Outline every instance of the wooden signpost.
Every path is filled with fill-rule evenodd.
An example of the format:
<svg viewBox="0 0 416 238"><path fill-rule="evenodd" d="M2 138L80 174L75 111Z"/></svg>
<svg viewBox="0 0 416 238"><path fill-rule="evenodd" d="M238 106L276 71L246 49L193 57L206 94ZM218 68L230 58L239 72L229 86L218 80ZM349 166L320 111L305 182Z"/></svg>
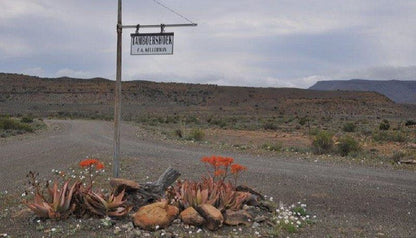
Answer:
<svg viewBox="0 0 416 238"><path fill-rule="evenodd" d="M116 70L116 83L115 96L114 119L114 143L113 166L113 177L119 177L119 168L120 164L119 160L120 154L120 132L121 110L121 96L122 66L122 32L123 28L135 28L137 33L131 34L132 39L131 42L131 55L169 55L173 54L174 33L165 33L164 30L167 27L194 27L198 25L196 23L184 24L171 24L149 25L122 25L122 0L118 0L118 9L117 32L117 47ZM161 28L161 33L138 33L141 28ZM181 15L170 9L174 13L182 17ZM160 6L167 7L157 2Z"/></svg>

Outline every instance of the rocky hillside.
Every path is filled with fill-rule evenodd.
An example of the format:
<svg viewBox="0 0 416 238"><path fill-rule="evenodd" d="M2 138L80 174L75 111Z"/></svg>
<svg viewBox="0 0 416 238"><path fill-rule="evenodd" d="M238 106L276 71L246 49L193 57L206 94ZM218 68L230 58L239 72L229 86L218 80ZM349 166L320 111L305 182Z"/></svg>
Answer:
<svg viewBox="0 0 416 238"><path fill-rule="evenodd" d="M263 116L278 117L283 115L290 116L315 115L319 117L350 116L358 115L375 117L399 115L406 114L409 110L396 104L386 97L375 92L322 91L286 88L266 88L228 87L213 85L173 83L159 83L144 81L123 82L122 89L123 118L133 120L143 115L156 114L178 114L182 113L193 114L199 117L208 116L235 116L254 117ZM113 115L114 95L114 81L100 78L88 79L60 78L42 78L17 74L0 74L0 113L16 114L30 113L43 116L70 115L74 117L86 117L109 118Z"/></svg>
<svg viewBox="0 0 416 238"><path fill-rule="evenodd" d="M397 103L401 103L416 104L416 81L404 81L394 80L384 81L368 80L355 79L343 81L339 80L327 81L320 81L308 89L319 90L329 90L334 91L334 90L357 91L372 91L380 93L386 96Z"/></svg>

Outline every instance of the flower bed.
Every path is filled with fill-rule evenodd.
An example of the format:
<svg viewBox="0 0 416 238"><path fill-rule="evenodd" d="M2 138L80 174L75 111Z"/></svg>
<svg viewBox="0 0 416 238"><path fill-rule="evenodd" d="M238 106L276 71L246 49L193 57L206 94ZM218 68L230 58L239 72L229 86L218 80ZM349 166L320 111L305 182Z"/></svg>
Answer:
<svg viewBox="0 0 416 238"><path fill-rule="evenodd" d="M207 169L207 174L198 180L179 180L160 194L151 194L152 202L148 199L137 202L147 193L152 193L147 189L149 184L139 184L134 181L123 179L111 179L112 192L103 193L104 189L96 188L95 181L105 167L103 163L97 159L88 159L81 161L79 165L83 171L79 176L65 174L60 171L53 171L65 178L63 182L54 181L52 187L50 180L43 189L37 179L38 174L31 172L28 175L31 191L25 193L33 193L33 200L26 199L22 202L40 219L55 220L99 218L104 227L113 225L114 218L128 223L124 227L115 226L114 232L118 234L125 228L125 232L135 233L142 232L161 232L180 236L184 232L199 233L225 230L238 233L250 228L254 235L266 235L274 236L280 234L296 232L301 228L313 222L313 217L307 214L305 204L286 206L274 203L272 198L268 198L248 187L238 185L238 179L248 168L234 162L234 159L220 156L212 156L201 158ZM179 233L170 230L177 229L182 226Z"/></svg>

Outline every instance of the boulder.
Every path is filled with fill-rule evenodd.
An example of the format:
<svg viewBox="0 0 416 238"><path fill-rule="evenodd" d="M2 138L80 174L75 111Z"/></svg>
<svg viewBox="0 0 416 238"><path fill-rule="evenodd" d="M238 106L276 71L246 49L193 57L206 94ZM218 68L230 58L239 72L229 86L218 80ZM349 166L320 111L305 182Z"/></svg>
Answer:
<svg viewBox="0 0 416 238"><path fill-rule="evenodd" d="M158 202L141 207L133 216L134 218L134 224L139 227L146 230L155 230L158 228L164 228L170 225L170 224L177 216L179 212L178 208L174 206L168 205L167 201L161 201L163 202Z"/></svg>
<svg viewBox="0 0 416 238"><path fill-rule="evenodd" d="M247 225L245 226L250 226L252 222L253 218L252 217L247 211L243 210L234 211L232 210L226 210L224 214L224 224L235 226L242 224Z"/></svg>
<svg viewBox="0 0 416 238"><path fill-rule="evenodd" d="M203 204L197 207L196 206L196 211L206 220L205 225L207 229L214 231L221 227L223 223L224 219L223 216L220 211L213 206L209 204Z"/></svg>
<svg viewBox="0 0 416 238"><path fill-rule="evenodd" d="M204 224L205 223L205 219L192 207L189 207L180 213L180 217L184 224L196 226L200 226Z"/></svg>

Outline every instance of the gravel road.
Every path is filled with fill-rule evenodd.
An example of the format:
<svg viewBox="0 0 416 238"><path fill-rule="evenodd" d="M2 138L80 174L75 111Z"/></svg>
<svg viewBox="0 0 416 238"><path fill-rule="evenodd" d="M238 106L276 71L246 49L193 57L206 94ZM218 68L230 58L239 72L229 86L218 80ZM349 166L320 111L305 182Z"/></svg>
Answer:
<svg viewBox="0 0 416 238"><path fill-rule="evenodd" d="M142 173L148 173L149 177L154 178L170 165L181 171L184 177L197 177L204 171L199 160L203 155L220 154L235 157L237 162L247 166L248 170L243 177L243 182L270 196L276 201L281 201L287 204L301 201L307 204L310 212L317 215L317 224L294 236L315 237L416 237L416 172L387 169L380 169L325 162L311 162L306 160L222 152L199 146L187 146L146 139L144 135L138 135L138 129L129 123L122 123L121 149L123 158L138 158L134 164L129 162L129 166L137 166L144 169ZM13 191L22 186L27 172L33 170L46 174L53 168L64 169L88 155L111 159L113 149L112 138L113 134L112 123L99 121L67 120L69 121L47 120L49 131L36 135L5 140L0 143L0 181L1 191L8 190Z"/></svg>

